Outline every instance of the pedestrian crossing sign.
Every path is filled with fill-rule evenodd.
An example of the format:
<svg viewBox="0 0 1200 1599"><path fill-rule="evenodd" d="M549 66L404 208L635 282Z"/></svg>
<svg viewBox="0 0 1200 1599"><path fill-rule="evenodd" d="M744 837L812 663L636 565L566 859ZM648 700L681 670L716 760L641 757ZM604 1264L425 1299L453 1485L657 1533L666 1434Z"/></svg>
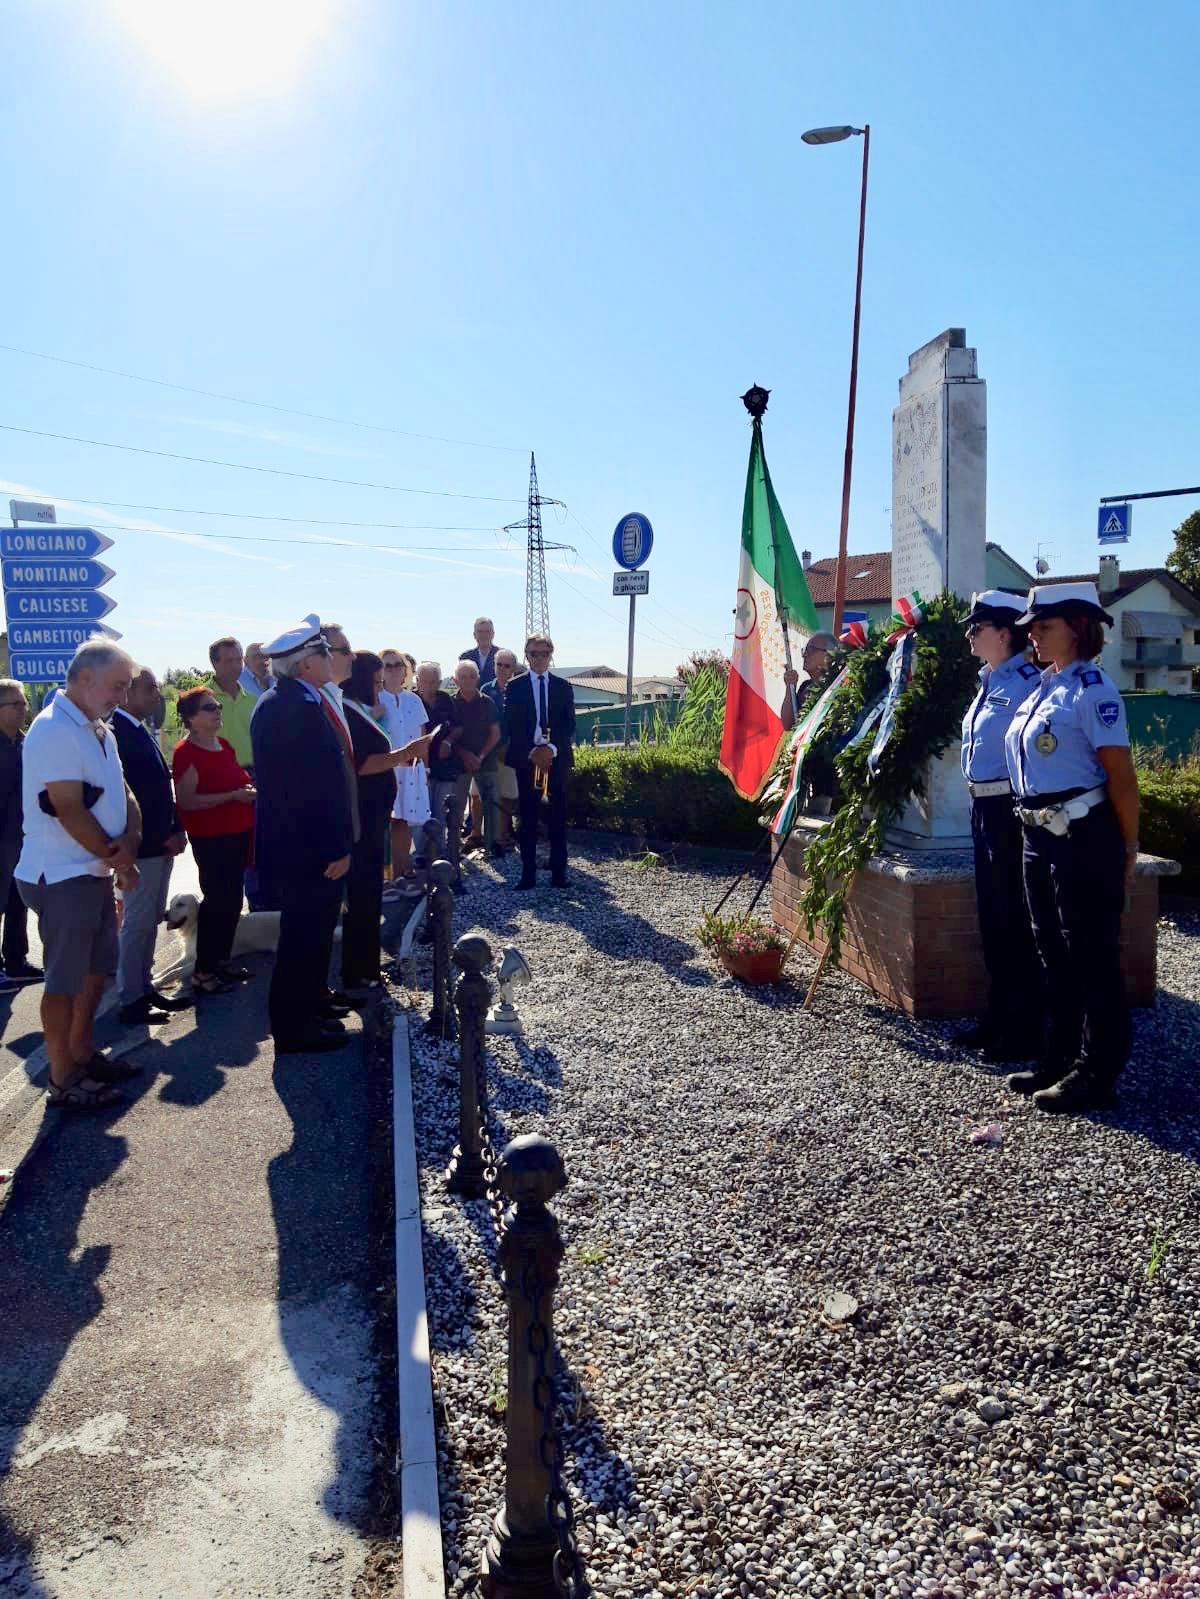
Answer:
<svg viewBox="0 0 1200 1599"><path fill-rule="evenodd" d="M1113 544L1129 542L1131 521L1131 504L1125 503L1100 504L1098 515L1098 539L1101 544Z"/></svg>

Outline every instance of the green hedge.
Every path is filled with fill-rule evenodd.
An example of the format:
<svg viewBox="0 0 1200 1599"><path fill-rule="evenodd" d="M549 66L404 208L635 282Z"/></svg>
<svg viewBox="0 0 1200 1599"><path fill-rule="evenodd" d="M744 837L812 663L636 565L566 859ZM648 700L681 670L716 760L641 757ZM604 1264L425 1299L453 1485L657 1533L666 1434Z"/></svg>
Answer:
<svg viewBox="0 0 1200 1599"><path fill-rule="evenodd" d="M762 838L755 807L737 798L728 779L717 770L709 755L648 745L626 748L584 747L576 750L568 813L570 825L642 835L656 840L753 849Z"/></svg>
<svg viewBox="0 0 1200 1599"><path fill-rule="evenodd" d="M1139 838L1143 851L1181 861L1183 871L1180 877L1162 880L1166 892L1200 893L1200 758L1191 757L1175 763L1157 762L1139 766L1138 776L1141 803Z"/></svg>

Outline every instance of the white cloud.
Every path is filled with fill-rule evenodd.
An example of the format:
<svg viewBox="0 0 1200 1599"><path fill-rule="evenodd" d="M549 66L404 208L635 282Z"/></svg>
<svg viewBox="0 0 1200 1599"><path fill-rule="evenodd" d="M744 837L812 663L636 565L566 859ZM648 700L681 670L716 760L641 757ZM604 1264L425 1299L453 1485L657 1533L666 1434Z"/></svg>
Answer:
<svg viewBox="0 0 1200 1599"><path fill-rule="evenodd" d="M219 419L177 415L173 420L179 424L200 428L212 432L250 439L256 441L295 449L307 454L323 457L342 457L360 460L373 459L371 452L362 448L332 445L295 432L268 428Z"/></svg>

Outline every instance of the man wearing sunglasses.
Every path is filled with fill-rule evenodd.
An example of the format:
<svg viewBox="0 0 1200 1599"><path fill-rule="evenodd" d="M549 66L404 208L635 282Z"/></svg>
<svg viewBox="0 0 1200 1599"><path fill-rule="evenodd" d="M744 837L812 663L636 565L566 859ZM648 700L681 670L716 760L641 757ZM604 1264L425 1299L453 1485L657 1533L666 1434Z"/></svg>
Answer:
<svg viewBox="0 0 1200 1599"><path fill-rule="evenodd" d="M529 671L513 679L506 695L505 729L508 745L506 759L516 772L520 812L519 837L522 866L519 890L533 889L536 881L536 850L542 786L548 803L551 881L555 887L566 887L567 852L566 831L567 792L572 761L576 710L570 682L549 672L554 646L548 635L532 635L524 648Z"/></svg>
<svg viewBox="0 0 1200 1599"><path fill-rule="evenodd" d="M258 802L257 863L264 897L281 911L280 936L269 998L270 1025L277 1054L323 1052L341 1047L346 1031L331 1007L327 972L353 846L359 833L349 734L323 689L334 677L332 652L315 614L263 646L272 664L274 684L261 698L251 727Z"/></svg>

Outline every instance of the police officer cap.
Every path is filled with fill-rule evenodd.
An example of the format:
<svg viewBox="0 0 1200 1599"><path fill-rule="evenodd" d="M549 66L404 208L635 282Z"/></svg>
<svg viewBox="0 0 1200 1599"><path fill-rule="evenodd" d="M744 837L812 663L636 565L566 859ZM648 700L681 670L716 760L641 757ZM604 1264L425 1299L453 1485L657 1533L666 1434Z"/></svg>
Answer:
<svg viewBox="0 0 1200 1599"><path fill-rule="evenodd" d="M1101 608L1096 584L1089 582L1066 582L1036 586L1029 591L1026 612L1018 618L1018 625L1026 625L1036 620L1082 613L1097 617L1109 625L1113 625L1113 617Z"/></svg>
<svg viewBox="0 0 1200 1599"><path fill-rule="evenodd" d="M965 625L988 623L1011 628L1016 625L1017 617L1024 607L1026 601L1020 596L996 589L973 593L971 609L965 620Z"/></svg>
<svg viewBox="0 0 1200 1599"><path fill-rule="evenodd" d="M317 642L320 638L320 621L318 615L310 614L298 624L282 632L278 637L262 646L265 655L273 660L289 656Z"/></svg>

